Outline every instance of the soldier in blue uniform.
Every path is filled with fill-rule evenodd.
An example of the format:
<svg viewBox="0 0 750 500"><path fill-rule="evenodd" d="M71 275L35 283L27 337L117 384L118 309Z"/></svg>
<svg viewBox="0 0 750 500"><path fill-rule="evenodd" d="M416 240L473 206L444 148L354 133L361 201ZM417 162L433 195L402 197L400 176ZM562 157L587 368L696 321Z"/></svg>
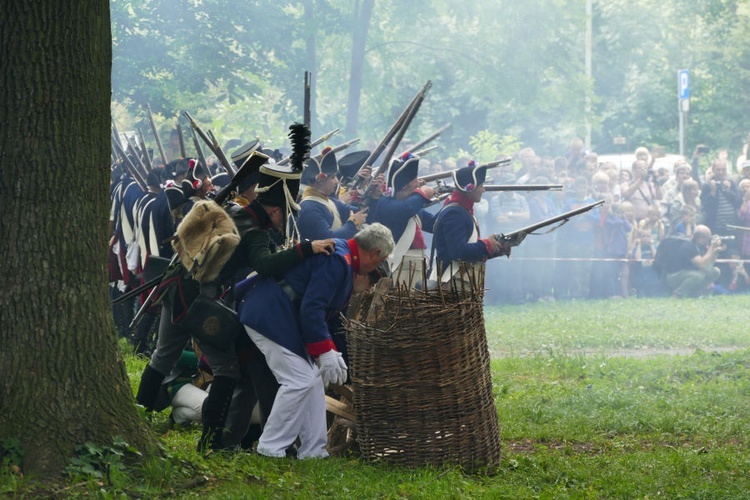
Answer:
<svg viewBox="0 0 750 500"><path fill-rule="evenodd" d="M320 161L314 158L308 160L302 174L301 183L307 186L302 195L298 220L299 231L302 238L312 240L331 238L351 238L360 228L367 218L367 209L360 210L354 206L345 204L335 196L339 187L338 174L338 167L334 152L324 153Z"/></svg>
<svg viewBox="0 0 750 500"><path fill-rule="evenodd" d="M406 153L391 163L388 174L388 196L380 197L372 219L383 224L391 230L396 243L393 254L389 260L392 273L399 281L411 286L422 279L426 245L422 231L432 232L435 216L423 208L432 203L436 193L435 189L425 186L418 178L419 157ZM410 276L416 276L416 281L411 281Z"/></svg>
<svg viewBox="0 0 750 500"><path fill-rule="evenodd" d="M299 438L301 442L297 455L299 459L327 457L326 413L324 387L330 383L343 384L347 376L347 367L340 353L336 351L327 321L345 307L354 288L355 275L366 278L391 252L394 244L390 231L382 224L373 224L364 228L350 240L335 239L335 249L332 256L315 256L288 270L279 277L258 278L243 295L239 308L240 319L252 340L263 353L269 366L280 386L270 415L259 441L257 450L260 454L273 457L285 457L287 449Z"/></svg>
<svg viewBox="0 0 750 500"><path fill-rule="evenodd" d="M431 279L443 283L449 282L459 269L458 262L473 263L482 263L490 258L502 255L510 255L510 244L501 243L492 235L487 238L480 238L478 223L473 212L474 204L480 201L484 192L484 184L486 176L486 167L476 165L473 161L467 166L453 172L454 189L436 219L433 232L434 238L433 244L436 256Z"/></svg>

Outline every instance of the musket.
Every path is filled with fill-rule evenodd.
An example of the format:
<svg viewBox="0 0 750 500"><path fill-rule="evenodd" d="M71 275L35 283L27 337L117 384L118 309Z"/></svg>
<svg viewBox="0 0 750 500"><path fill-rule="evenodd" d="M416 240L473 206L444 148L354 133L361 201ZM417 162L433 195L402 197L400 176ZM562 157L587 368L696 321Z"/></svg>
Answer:
<svg viewBox="0 0 750 500"><path fill-rule="evenodd" d="M423 87L409 103L396 120L375 149L371 153L365 161L360 169L366 167L372 167L372 164L380 155L385 149L387 145L399 131L413 105L419 98L422 94L424 89ZM354 188L361 188L364 181L361 176L355 175ZM431 86L431 81L427 83Z"/></svg>
<svg viewBox="0 0 750 500"><path fill-rule="evenodd" d="M187 158L186 150L184 142L184 138L182 129L181 125L178 120L178 123L176 124L176 128L178 135L179 146L180 150L180 154L182 158Z"/></svg>
<svg viewBox="0 0 750 500"><path fill-rule="evenodd" d="M153 168L153 164L152 162L146 146L144 137L142 132L140 128L137 128L138 136L137 136L139 144L141 148L142 154L145 164L147 168L147 172L150 172Z"/></svg>
<svg viewBox="0 0 750 500"><path fill-rule="evenodd" d="M375 173L376 176L380 174L385 174L389 166L392 157L416 114L421 106L427 92L431 88L432 84L429 80L427 82L412 104L400 128L391 145L386 152L379 167Z"/></svg>
<svg viewBox="0 0 750 500"><path fill-rule="evenodd" d="M160 154L161 160L165 166L168 162L168 161L160 139L156 125L154 120L150 106L147 103L147 108L148 116L151 128L154 135L156 144Z"/></svg>
<svg viewBox="0 0 750 500"><path fill-rule="evenodd" d="M310 147L311 149L330 139L333 135L337 134L340 130L339 128L336 128L311 143Z"/></svg>
<svg viewBox="0 0 750 500"><path fill-rule="evenodd" d="M230 163L212 132L209 130L208 134L205 133L193 118L187 110L184 115L188 120L194 133L194 138L196 133L204 142L224 167L230 175L234 175L237 171ZM196 141L196 149L198 149L197 140ZM205 163L205 157L204 159L204 165Z"/></svg>
<svg viewBox="0 0 750 500"><path fill-rule="evenodd" d="M420 157L438 148L438 145L434 145L414 152L413 154Z"/></svg>
<svg viewBox="0 0 750 500"><path fill-rule="evenodd" d="M312 77L310 72L306 71L304 73L304 81L303 114L303 123L309 130L311 126L311 83Z"/></svg>
<svg viewBox="0 0 750 500"><path fill-rule="evenodd" d="M417 143L410 148L409 152L411 152L414 154L419 154L413 152L416 151L420 148L432 141L442 134L446 130L452 126L448 123L434 133L423 140Z"/></svg>
<svg viewBox="0 0 750 500"><path fill-rule="evenodd" d="M450 177L459 169L454 169L418 177L419 181L429 182ZM498 160L480 165L479 167L484 167L488 169L493 168L500 166L506 166L511 163L511 159L504 159L502 160Z"/></svg>
<svg viewBox="0 0 750 500"><path fill-rule="evenodd" d="M207 162L202 149L198 140L198 137L196 133L195 129L191 128L191 132L195 149L198 156L199 161L203 168L204 168L207 175L209 174Z"/></svg>
<svg viewBox="0 0 750 500"><path fill-rule="evenodd" d="M269 156L256 151L251 154L231 180L228 185L221 189L212 200L221 206L229 199L240 183L262 165L268 161ZM172 257L166 271L159 276L119 297L115 300L123 301L130 297L137 295L152 287L153 288L135 315L128 328L131 329L135 327L146 312L157 299L160 287L158 286L169 271L179 258L176 252ZM123 298L126 294L128 298Z"/></svg>
<svg viewBox="0 0 750 500"><path fill-rule="evenodd" d="M233 164L229 161L211 130L209 130L208 134L213 144L213 148L212 149L216 155L219 161L225 169L229 175L236 175L237 171Z"/></svg>
<svg viewBox="0 0 750 500"><path fill-rule="evenodd" d="M558 191L563 189L563 185L551 184L519 184L497 185L487 185L485 184L483 189L487 192L522 191L544 191L551 190Z"/></svg>
<svg viewBox="0 0 750 500"><path fill-rule="evenodd" d="M143 191L146 192L147 188L146 181L127 155L119 141L114 136L112 142L117 152L131 176Z"/></svg>
<svg viewBox="0 0 750 500"><path fill-rule="evenodd" d="M359 142L360 141L359 137L352 140L336 146L330 149L329 153L337 153L346 149ZM314 159L319 160L323 157L322 152L313 157Z"/></svg>
<svg viewBox="0 0 750 500"><path fill-rule="evenodd" d="M495 235L495 239L499 242L508 244L512 247L520 244L526 236L537 230L559 222L560 223L555 229L566 223L573 217L585 213L605 203L604 199L595 202L536 223L524 227L518 230L504 234Z"/></svg>
<svg viewBox="0 0 750 500"><path fill-rule="evenodd" d="M734 230L746 232L750 232L750 227L725 224L726 228Z"/></svg>
<svg viewBox="0 0 750 500"><path fill-rule="evenodd" d="M135 158L138 163L138 167L140 167L140 172L144 180L145 180L149 171L144 164L132 140L126 134L125 137L130 151Z"/></svg>
<svg viewBox="0 0 750 500"><path fill-rule="evenodd" d="M340 131L340 129L336 128L312 142L311 141L310 149L326 141L331 137ZM279 165L283 165L287 164L291 160L291 156L289 156L276 163Z"/></svg>

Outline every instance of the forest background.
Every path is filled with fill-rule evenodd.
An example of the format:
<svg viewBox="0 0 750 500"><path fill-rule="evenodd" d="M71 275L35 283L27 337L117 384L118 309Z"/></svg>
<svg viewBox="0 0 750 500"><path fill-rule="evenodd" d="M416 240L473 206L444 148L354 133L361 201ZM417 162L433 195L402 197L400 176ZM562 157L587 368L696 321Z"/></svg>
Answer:
<svg viewBox="0 0 750 500"><path fill-rule="evenodd" d="M429 79L434 84L406 138L417 141L449 122L453 126L441 136L437 157L454 156L461 148L482 162L512 146L531 146L544 155L563 155L572 136L585 137L587 122L591 128L591 149L600 153L632 152L637 146L664 146L668 152L679 152L677 71L690 70L691 99L686 121L686 155L698 142L729 149L732 158L740 154L750 128L745 122L750 96L750 2L743 0L625 0L591 1L591 76L587 75L586 55L587 11L585 0L494 1L462 2L451 0L313 0L290 1L252 0L112 0L113 60L113 115L122 129L149 128L144 106L151 105L161 134L169 134L183 111L189 111L203 127L211 129L220 141L261 139L266 147L282 147L289 123L302 119L304 70L313 72L313 138L338 127L344 130L333 144L359 136L365 141L379 140L420 87Z"/></svg>

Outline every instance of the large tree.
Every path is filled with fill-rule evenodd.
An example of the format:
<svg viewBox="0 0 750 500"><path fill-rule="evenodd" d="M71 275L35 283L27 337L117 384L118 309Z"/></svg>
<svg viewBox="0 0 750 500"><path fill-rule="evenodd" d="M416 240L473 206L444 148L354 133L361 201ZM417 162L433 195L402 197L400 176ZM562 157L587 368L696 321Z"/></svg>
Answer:
<svg viewBox="0 0 750 500"><path fill-rule="evenodd" d="M23 469L41 476L55 475L66 465L76 445L89 442L110 446L116 435L145 452L149 447L150 435L136 411L131 390L117 345L107 302L106 252L108 236L108 202L111 50L109 0L78 1L74 0L4 0L0 7L0 58L3 62L0 108L4 123L0 130L0 214L0 269L0 367L0 443L11 437L20 440L24 450Z"/></svg>

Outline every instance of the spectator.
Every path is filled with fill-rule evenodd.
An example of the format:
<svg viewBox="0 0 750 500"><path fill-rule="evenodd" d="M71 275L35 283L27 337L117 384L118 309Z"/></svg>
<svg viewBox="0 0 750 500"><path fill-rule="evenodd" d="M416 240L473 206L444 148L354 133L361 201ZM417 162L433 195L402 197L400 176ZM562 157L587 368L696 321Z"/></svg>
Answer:
<svg viewBox="0 0 750 500"><path fill-rule="evenodd" d="M630 274L632 278L633 286L638 296L654 296L659 294L659 281L658 276L653 268L653 259L656 254L656 246L652 239L652 232L648 230L638 230L634 244L630 254L634 261L630 263Z"/></svg>
<svg viewBox="0 0 750 500"><path fill-rule="evenodd" d="M690 179L690 167L686 162L678 161L674 167L674 177L669 179L663 184L662 189L663 196L660 202L660 206L665 225L669 225L678 214L669 214L671 206L681 193L683 184Z"/></svg>
<svg viewBox="0 0 750 500"><path fill-rule="evenodd" d="M743 198L742 204L738 212L738 224L745 227L750 227L750 179L743 179L738 186ZM750 259L750 231L743 231L742 234L740 250L740 256L744 259Z"/></svg>
<svg viewBox="0 0 750 500"><path fill-rule="evenodd" d="M706 174L706 182L701 190L701 201L703 208L704 222L711 230L713 234L724 235L733 235L734 231L728 230L727 225L736 225L738 209L742 203L742 198L736 185L727 175L727 165L725 160L715 160Z"/></svg>
<svg viewBox="0 0 750 500"><path fill-rule="evenodd" d="M567 297L575 299L585 298L589 295L591 264L595 240L595 233L600 214L598 209L594 209L571 219L566 225L562 227L558 235L558 256L571 261L561 261L557 267L557 275L556 292L559 297ZM563 206L560 212L566 212L594 202L589 193L589 183L585 177L577 177L573 183L570 196Z"/></svg>
<svg viewBox="0 0 750 500"><path fill-rule="evenodd" d="M524 302L521 267L519 262L511 259L491 259L486 266L486 279L488 291L486 295L487 304L501 302L519 304ZM510 191L506 191L498 193L489 200L488 232L496 234L504 234L520 228L528 224L530 217L529 206L523 195L518 192ZM510 174L504 174L500 179L500 185L515 184L515 179ZM518 256L522 253L519 246L514 251L514 255Z"/></svg>
<svg viewBox="0 0 750 500"><path fill-rule="evenodd" d="M688 179L683 182L681 189L680 194L672 200L666 209L664 216L669 219L668 224L668 232L672 232L674 227L679 221L682 216L682 208L685 206L691 206L694 210L695 220L699 222L702 220L701 203L700 195L701 193L699 185L694 179Z"/></svg>
<svg viewBox="0 0 750 500"><path fill-rule="evenodd" d="M556 254L556 232L541 233L534 238L525 239L524 254L528 258L540 260L532 260L524 261L522 266L527 298L533 301L550 301L554 300L552 292L555 263L554 258ZM530 216L528 222L530 224L554 217L559 212L551 193L547 191L534 191L529 194L528 205ZM547 184L550 180L546 177L537 177L531 181L535 184ZM513 251L518 251L519 246Z"/></svg>
<svg viewBox="0 0 750 500"><path fill-rule="evenodd" d="M649 206L656 204L662 197L660 187L652 181L652 172L648 170L647 163L642 160L638 160L633 163L632 170L632 181L627 183L622 183L622 199L633 204L635 211L635 218L639 221L645 217Z"/></svg>
<svg viewBox="0 0 750 500"><path fill-rule="evenodd" d="M653 205L648 208L647 217L638 222L638 230L648 230L651 234L651 240L653 244L658 246L659 242L665 237L665 226L661 218L661 213L657 205Z"/></svg>
<svg viewBox="0 0 750 500"><path fill-rule="evenodd" d="M696 225L696 209L690 205L685 205L681 208L680 219L676 220L670 231L670 236L682 236L688 238L692 238Z"/></svg>
<svg viewBox="0 0 750 500"><path fill-rule="evenodd" d="M624 261L628 254L630 247L630 237L633 227L626 217L623 204L617 203L611 205L611 209L606 219L604 228L605 240L605 258L608 259L606 267L606 296L611 297L615 296L628 297L629 293L629 274L628 263Z"/></svg>
<svg viewBox="0 0 750 500"><path fill-rule="evenodd" d="M719 269L714 265L719 253L725 249L719 236L712 236L710 228L704 225L698 225L695 230L692 239L672 238L667 239L659 246L655 263L659 272L665 277L665 281L673 297L694 297L707 293L709 285L716 281L720 275Z"/></svg>

